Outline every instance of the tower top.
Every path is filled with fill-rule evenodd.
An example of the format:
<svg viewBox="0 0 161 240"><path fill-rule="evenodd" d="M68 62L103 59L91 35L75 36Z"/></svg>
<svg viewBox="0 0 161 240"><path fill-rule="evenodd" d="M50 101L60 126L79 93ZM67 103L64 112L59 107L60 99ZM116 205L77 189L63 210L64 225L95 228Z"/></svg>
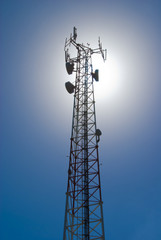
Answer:
<svg viewBox="0 0 161 240"><path fill-rule="evenodd" d="M65 48L64 46L65 53L65 57L66 63L70 58L70 56L68 50L69 52L69 46L70 48L71 44L75 46L77 49L86 50L90 51L91 55L95 53L100 54L101 54L104 61L106 60L107 56L107 50L102 48L102 44L100 40L100 36L98 39L98 47L94 49L93 49L89 47L91 45L87 44L87 46L82 43L82 44L76 42L77 36L77 29L74 25L73 30L73 34L70 34L70 38L68 40L66 37L65 44Z"/></svg>

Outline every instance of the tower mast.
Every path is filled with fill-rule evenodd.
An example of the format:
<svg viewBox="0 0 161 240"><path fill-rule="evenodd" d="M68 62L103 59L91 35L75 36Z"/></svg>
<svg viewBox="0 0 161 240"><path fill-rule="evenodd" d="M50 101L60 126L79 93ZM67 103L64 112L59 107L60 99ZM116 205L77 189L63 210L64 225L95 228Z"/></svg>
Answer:
<svg viewBox="0 0 161 240"><path fill-rule="evenodd" d="M101 131L96 126L95 102L93 81L98 81L98 69L93 72L92 61L92 54L101 54L104 60L106 60L106 50L103 50L99 38L99 46L95 49L90 48L89 45L80 44L76 42L77 34L77 30L74 26L73 35L70 36L69 40L66 39L65 46L65 53L66 69L69 74L76 73L74 85L70 82L65 82L66 89L70 94L74 93L73 117L72 120L72 129L70 143L70 154L69 158L68 181L66 196L65 218L64 223L64 231L63 240L94 240L98 239L105 240L104 231L104 225L102 203L99 162L98 143L100 139ZM72 44L77 51L77 56L71 58L69 52L69 48Z"/></svg>

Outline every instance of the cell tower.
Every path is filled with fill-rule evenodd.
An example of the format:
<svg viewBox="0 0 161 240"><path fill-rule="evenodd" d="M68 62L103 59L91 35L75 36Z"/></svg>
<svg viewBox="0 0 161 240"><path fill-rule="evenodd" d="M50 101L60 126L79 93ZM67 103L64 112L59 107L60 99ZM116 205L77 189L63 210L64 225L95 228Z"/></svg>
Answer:
<svg viewBox="0 0 161 240"><path fill-rule="evenodd" d="M70 141L70 154L69 158L68 181L66 196L65 218L64 223L64 231L63 240L94 240L98 239L105 240L104 230L104 226L101 190L100 177L99 157L98 150L98 144L101 135L101 131L96 126L95 102L94 95L94 89L93 82L99 80L98 69L93 72L92 61L92 54L102 54L103 60L106 60L106 50L103 50L99 38L98 43L98 48L94 49L90 48L89 45L80 44L76 42L77 34L77 30L74 26L73 33L69 39L65 41L65 53L66 69L69 74L76 73L75 83L67 82L65 84L66 89L70 94L74 93L74 99L71 138ZM69 52L69 47L73 45L77 52L77 56L71 58Z"/></svg>

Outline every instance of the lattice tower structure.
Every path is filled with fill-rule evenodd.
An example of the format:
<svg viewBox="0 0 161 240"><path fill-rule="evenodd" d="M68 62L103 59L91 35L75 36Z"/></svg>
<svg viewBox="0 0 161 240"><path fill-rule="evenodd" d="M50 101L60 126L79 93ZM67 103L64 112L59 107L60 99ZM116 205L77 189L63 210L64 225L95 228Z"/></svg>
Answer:
<svg viewBox="0 0 161 240"><path fill-rule="evenodd" d="M72 121L72 127L70 143L69 170L68 168L68 180L66 196L66 202L63 240L94 240L98 239L105 240L102 200L100 177L100 167L99 160L98 143L100 139L101 131L96 126L95 98L94 97L94 77L97 82L98 80L97 70L96 73L93 73L92 60L92 54L100 52L105 60L105 49L103 51L99 40L99 48L95 49L91 49L89 45L79 44L76 41L76 28L74 28L74 32L70 39L65 42L65 55L67 71L70 75L74 71L76 74L74 86L72 83L66 85L67 91L74 94L73 116ZM68 51L68 47L72 44L77 50L77 56L74 58L70 58Z"/></svg>

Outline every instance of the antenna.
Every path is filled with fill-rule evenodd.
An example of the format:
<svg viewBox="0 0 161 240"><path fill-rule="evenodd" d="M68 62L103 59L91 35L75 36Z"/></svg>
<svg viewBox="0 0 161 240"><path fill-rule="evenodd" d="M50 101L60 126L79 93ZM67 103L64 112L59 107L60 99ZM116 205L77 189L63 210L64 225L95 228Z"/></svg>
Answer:
<svg viewBox="0 0 161 240"><path fill-rule="evenodd" d="M75 41L77 37L77 30L75 26L73 29L73 37Z"/></svg>
<svg viewBox="0 0 161 240"><path fill-rule="evenodd" d="M95 102L94 95L94 80L99 81L98 70L97 68L93 73L92 60L92 54L101 54L105 62L106 56L106 50L102 50L102 45L99 37L99 47L95 49L90 48L89 44L85 45L77 42L77 30L74 26L73 33L69 39L65 41L65 60L67 73L70 75L76 72L74 85L69 81L65 83L66 90L70 94L74 93L74 99L72 123L72 129L70 141L69 168L68 166L68 180L66 196L66 201L64 225L64 231L63 240L76 240L80 239L84 240L105 239L104 230L103 207L100 178L99 158L98 149L99 149L98 142L100 141L101 131L96 126ZM73 45L77 51L77 55L71 58L69 52L70 46Z"/></svg>
<svg viewBox="0 0 161 240"><path fill-rule="evenodd" d="M107 50L105 49L104 51L102 48L102 43L100 41L100 36L98 39L98 43L101 54L104 61L106 60L107 56Z"/></svg>

